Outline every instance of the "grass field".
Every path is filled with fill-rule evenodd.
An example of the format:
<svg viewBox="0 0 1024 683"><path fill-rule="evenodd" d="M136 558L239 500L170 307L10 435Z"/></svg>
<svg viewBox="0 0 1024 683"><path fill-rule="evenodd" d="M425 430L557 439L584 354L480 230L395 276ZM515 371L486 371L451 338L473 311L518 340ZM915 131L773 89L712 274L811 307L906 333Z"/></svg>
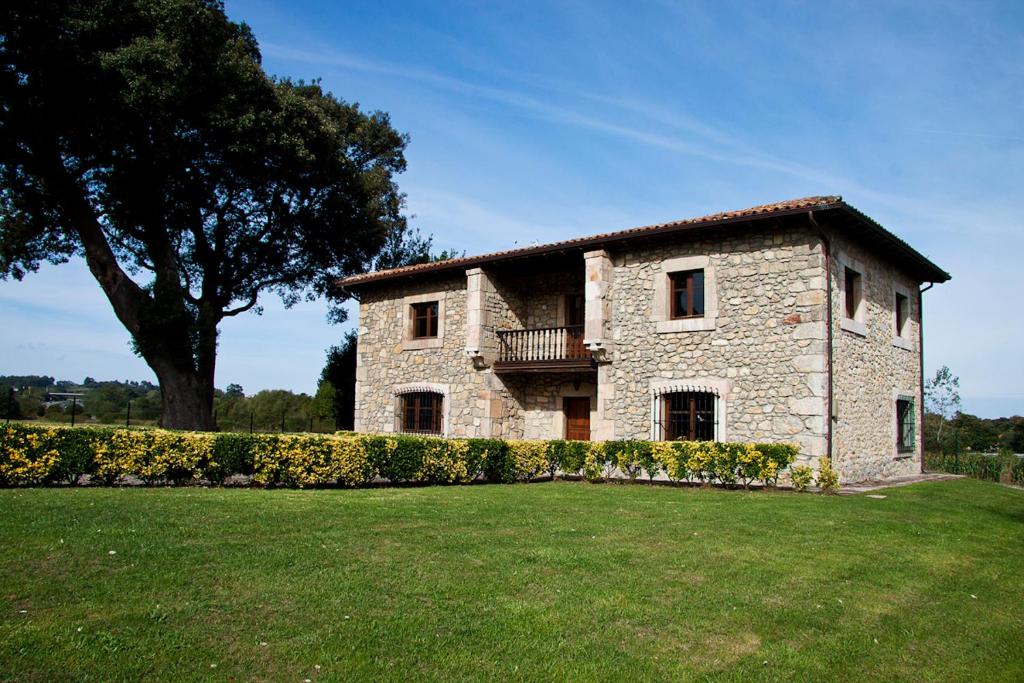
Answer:
<svg viewBox="0 0 1024 683"><path fill-rule="evenodd" d="M871 679L1021 680L1024 676L1024 491L962 479L889 490L885 499L571 483L361 490L113 489L0 490L0 680L158 680L559 679Z"/></svg>

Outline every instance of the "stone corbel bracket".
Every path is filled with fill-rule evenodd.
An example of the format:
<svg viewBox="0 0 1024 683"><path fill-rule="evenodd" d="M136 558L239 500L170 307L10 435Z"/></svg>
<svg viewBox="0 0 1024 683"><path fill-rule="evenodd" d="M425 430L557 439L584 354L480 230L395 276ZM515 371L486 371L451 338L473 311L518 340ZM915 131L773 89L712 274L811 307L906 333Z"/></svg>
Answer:
<svg viewBox="0 0 1024 683"><path fill-rule="evenodd" d="M465 356L472 362L474 369L480 370L485 369L488 367L487 361L479 349L475 348L466 348L464 351Z"/></svg>
<svg viewBox="0 0 1024 683"><path fill-rule="evenodd" d="M584 343L590 351L595 362L601 364L612 362L613 343L605 340L584 340Z"/></svg>

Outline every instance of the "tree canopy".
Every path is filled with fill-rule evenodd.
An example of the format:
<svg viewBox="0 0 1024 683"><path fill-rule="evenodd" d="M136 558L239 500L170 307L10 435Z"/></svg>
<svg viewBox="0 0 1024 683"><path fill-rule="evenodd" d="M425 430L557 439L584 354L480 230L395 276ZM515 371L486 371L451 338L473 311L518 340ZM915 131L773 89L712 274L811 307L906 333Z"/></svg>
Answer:
<svg viewBox="0 0 1024 683"><path fill-rule="evenodd" d="M20 279L44 262L59 263L83 256L124 327L160 382L164 426L197 429L211 428L218 324L225 318L259 308L260 296L272 291L289 306L304 297L341 296L331 285L336 278L429 251L429 239L407 237L403 200L393 177L404 170L406 137L393 128L386 113L365 111L322 90L319 84L272 77L263 71L257 42L248 26L228 20L221 3L209 0L11 0L0 11L0 276ZM345 313L335 306L335 320Z"/></svg>

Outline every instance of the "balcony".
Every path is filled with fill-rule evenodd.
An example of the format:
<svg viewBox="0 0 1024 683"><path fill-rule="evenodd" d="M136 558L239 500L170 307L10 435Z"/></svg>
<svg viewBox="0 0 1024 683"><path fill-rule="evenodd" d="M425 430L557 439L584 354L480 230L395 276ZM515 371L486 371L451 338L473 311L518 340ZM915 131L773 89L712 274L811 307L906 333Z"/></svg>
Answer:
<svg viewBox="0 0 1024 683"><path fill-rule="evenodd" d="M574 326L550 327L497 331L498 347L498 357L493 366L495 372L540 372L585 371L595 369L595 365L591 353L584 343L584 325Z"/></svg>

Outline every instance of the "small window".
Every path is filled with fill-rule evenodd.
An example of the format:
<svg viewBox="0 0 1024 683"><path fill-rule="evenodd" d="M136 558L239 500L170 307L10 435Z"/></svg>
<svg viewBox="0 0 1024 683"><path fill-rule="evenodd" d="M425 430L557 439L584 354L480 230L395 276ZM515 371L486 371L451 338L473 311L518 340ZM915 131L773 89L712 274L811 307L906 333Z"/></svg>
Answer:
<svg viewBox="0 0 1024 683"><path fill-rule="evenodd" d="M715 439L717 422L716 415L716 396L709 392L676 392L665 394L662 398L661 422L658 426L661 440L711 441Z"/></svg>
<svg viewBox="0 0 1024 683"><path fill-rule="evenodd" d="M897 436L897 449L898 453L903 453L914 452L916 445L914 411L914 401L906 397L897 399L896 404Z"/></svg>
<svg viewBox="0 0 1024 683"><path fill-rule="evenodd" d="M436 338L438 334L438 301L430 302L416 303L411 305L411 309L413 318L413 339L428 338Z"/></svg>
<svg viewBox="0 0 1024 683"><path fill-rule="evenodd" d="M894 333L898 336L904 336L906 331L906 324L909 317L909 300L907 296L897 292L895 295L895 322L896 328Z"/></svg>
<svg viewBox="0 0 1024 683"><path fill-rule="evenodd" d="M402 400L402 431L408 433L431 434L441 434L443 430L442 419L443 398L441 394L426 392L416 392L403 395Z"/></svg>
<svg viewBox="0 0 1024 683"><path fill-rule="evenodd" d="M705 310L704 270L694 270L690 271L673 273L669 275L670 283L670 315L672 319L703 317Z"/></svg>
<svg viewBox="0 0 1024 683"><path fill-rule="evenodd" d="M845 306L845 317L851 319L857 319L857 314L860 307L862 296L862 281L861 274L847 267L844 276Z"/></svg>

